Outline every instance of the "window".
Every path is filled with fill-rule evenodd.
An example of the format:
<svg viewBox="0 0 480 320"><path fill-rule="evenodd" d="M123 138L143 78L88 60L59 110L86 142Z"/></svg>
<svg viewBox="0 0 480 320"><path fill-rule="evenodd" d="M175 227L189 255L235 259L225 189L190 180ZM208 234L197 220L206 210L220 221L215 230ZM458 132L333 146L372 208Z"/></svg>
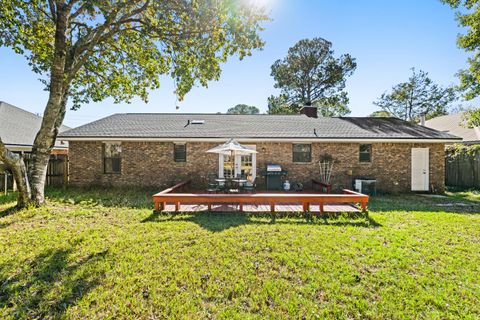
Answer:
<svg viewBox="0 0 480 320"><path fill-rule="evenodd" d="M121 147L120 143L104 143L103 146L104 171L104 173L121 173Z"/></svg>
<svg viewBox="0 0 480 320"><path fill-rule="evenodd" d="M372 145L370 144L361 144L359 148L359 162L371 162L371 155Z"/></svg>
<svg viewBox="0 0 480 320"><path fill-rule="evenodd" d="M186 162L186 144L174 144L174 161L177 162Z"/></svg>
<svg viewBox="0 0 480 320"><path fill-rule="evenodd" d="M311 145L309 144L293 144L293 162L311 162Z"/></svg>

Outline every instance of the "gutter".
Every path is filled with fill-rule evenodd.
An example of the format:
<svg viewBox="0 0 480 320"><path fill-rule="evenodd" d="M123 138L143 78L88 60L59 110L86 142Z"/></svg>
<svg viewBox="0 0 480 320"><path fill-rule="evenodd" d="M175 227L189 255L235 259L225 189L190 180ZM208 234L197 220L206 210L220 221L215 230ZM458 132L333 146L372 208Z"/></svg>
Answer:
<svg viewBox="0 0 480 320"><path fill-rule="evenodd" d="M367 143L379 143L383 142L388 143L448 143L461 142L462 138L305 138L301 137L295 138L253 138L244 137L240 138L233 138L239 142L295 142L297 143L306 142L310 143L315 142L337 142L346 143L350 142ZM155 142L225 142L229 137L217 138L198 138L194 137L174 138L138 137L62 137L60 136L56 138L60 140L71 141L117 141L115 142L124 141Z"/></svg>

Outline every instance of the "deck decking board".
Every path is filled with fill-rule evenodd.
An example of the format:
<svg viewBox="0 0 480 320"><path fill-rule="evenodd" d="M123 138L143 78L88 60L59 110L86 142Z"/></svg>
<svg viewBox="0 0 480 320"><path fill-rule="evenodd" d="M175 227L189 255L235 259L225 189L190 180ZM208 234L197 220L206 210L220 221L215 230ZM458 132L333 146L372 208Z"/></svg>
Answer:
<svg viewBox="0 0 480 320"><path fill-rule="evenodd" d="M163 212L176 212L174 211L190 213L191 212L235 212L240 211L240 206L237 204L211 204L211 210L208 209L208 205L204 204L180 204L180 205L177 211L174 204L167 204ZM353 205L345 204L324 204L324 213L331 213L356 212L361 212L361 210ZM303 212L303 208L301 204L275 204L275 212L286 213ZM270 212L270 204L252 204L254 205L244 204L243 207L243 212ZM310 212L316 213L320 213L319 205L312 204L310 207Z"/></svg>
<svg viewBox="0 0 480 320"><path fill-rule="evenodd" d="M197 212L205 211L224 212L238 211L243 212L310 212L314 213L345 212L352 212L367 211L368 196L348 189L343 189L342 194L327 194L315 192L302 193L290 192L263 192L232 194L214 193L200 193L184 192L190 184L190 181L186 181L177 184L152 196L156 211ZM358 208L353 204L358 204L361 206Z"/></svg>

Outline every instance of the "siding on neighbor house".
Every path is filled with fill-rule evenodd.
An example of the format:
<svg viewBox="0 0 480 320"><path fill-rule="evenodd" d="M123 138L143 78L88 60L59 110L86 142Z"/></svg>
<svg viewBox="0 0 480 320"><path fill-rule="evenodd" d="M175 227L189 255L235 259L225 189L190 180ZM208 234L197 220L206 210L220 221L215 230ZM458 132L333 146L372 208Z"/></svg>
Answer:
<svg viewBox="0 0 480 320"><path fill-rule="evenodd" d="M242 142L243 144L256 145L257 155L257 174L260 185L264 182L261 172L268 163L280 164L288 173L288 180L296 182L300 182L309 188L312 179L319 176L318 162L322 154L329 153L336 161L333 171L334 192L346 188L351 188L352 177L369 177L377 179L377 189L386 192L409 192L411 184L411 148L429 148L430 167L429 172L430 183L439 193L444 191L445 152L443 143L372 143L371 162L363 163L359 162L359 143L312 143L312 161L308 163L294 163L292 158L292 143L282 142L269 142L257 143ZM69 146L70 160L70 184L81 186L97 185L110 186L156 186L161 188L186 179L192 179L193 185L202 188L206 185L206 179L209 174L218 172L218 155L204 152L220 143L206 142L187 142L187 162L174 162L174 153L173 142L122 142L121 174L103 174L103 165L102 142L71 141Z"/></svg>

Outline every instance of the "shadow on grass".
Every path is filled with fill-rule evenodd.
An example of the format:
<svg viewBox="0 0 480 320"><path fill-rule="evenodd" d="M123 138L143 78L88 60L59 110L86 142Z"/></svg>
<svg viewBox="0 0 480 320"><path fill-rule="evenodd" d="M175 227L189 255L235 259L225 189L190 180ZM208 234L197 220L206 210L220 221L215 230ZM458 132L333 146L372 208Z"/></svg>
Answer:
<svg viewBox="0 0 480 320"><path fill-rule="evenodd" d="M269 213L257 213L253 214L249 213L231 212L227 213L215 212L201 212L193 214L161 212L154 211L151 215L141 221L142 223L153 222L163 223L161 222L183 221L192 222L211 232L220 232L225 230L243 225L268 225L279 224L302 225L318 225L341 226L349 226L371 228L381 227L381 225L373 219L362 214L340 214L330 215L322 217L308 217L297 214L296 216L288 215L273 216ZM268 218L266 219L256 219L254 218Z"/></svg>
<svg viewBox="0 0 480 320"><path fill-rule="evenodd" d="M15 192L9 192L5 195L2 191L2 193L0 193L0 205L6 204L7 203L16 202L17 198L17 193Z"/></svg>
<svg viewBox="0 0 480 320"><path fill-rule="evenodd" d="M15 206L11 206L13 207L10 207L0 210L0 218L6 217L10 215L12 215L21 210L23 210Z"/></svg>
<svg viewBox="0 0 480 320"><path fill-rule="evenodd" d="M455 196L441 196L431 195L409 194L401 194L399 195L380 195L371 197L368 206L370 211L408 211L431 212L441 212L465 214L480 214L480 202L466 199Z"/></svg>
<svg viewBox="0 0 480 320"><path fill-rule="evenodd" d="M116 207L143 209L149 209L153 207L152 195L158 192L161 189L145 188L137 188L93 187L89 188L71 187L66 188L54 187L48 187L46 190L46 196L49 201L53 201L70 204L93 206Z"/></svg>
<svg viewBox="0 0 480 320"><path fill-rule="evenodd" d="M33 260L25 261L21 270L5 265L0 266L1 275L0 282L0 309L8 310L13 318L39 319L52 318L61 318L70 306L74 305L83 296L99 284L102 274L92 274L93 265L107 254L107 251L91 254L76 261L69 261L69 256L75 249L66 249L48 250L36 256Z"/></svg>

